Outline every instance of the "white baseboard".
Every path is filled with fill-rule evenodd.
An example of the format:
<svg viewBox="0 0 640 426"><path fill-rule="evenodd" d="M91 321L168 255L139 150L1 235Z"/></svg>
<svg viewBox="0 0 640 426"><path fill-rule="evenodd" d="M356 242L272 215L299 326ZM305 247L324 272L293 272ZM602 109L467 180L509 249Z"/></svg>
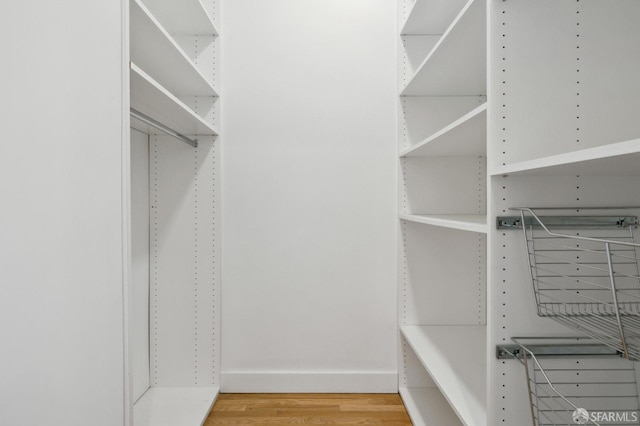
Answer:
<svg viewBox="0 0 640 426"><path fill-rule="evenodd" d="M232 393L398 393L398 376L396 371L386 372L292 372L288 371L278 372L252 371L230 371L221 373L221 392Z"/></svg>

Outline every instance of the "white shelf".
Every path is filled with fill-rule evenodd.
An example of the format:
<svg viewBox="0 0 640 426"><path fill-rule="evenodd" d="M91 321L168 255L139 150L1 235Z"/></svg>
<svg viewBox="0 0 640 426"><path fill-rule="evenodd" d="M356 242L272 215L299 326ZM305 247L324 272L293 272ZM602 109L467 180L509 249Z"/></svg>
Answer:
<svg viewBox="0 0 640 426"><path fill-rule="evenodd" d="M440 392L437 388L400 388L399 391L406 409L411 419L413 425L418 426L461 426L460 421Z"/></svg>
<svg viewBox="0 0 640 426"><path fill-rule="evenodd" d="M541 158L507 165L494 168L490 173L495 176L510 175L591 175L640 176L640 138L632 140L561 154Z"/></svg>
<svg viewBox="0 0 640 426"><path fill-rule="evenodd" d="M486 326L401 326L401 332L421 362L464 425L486 426Z"/></svg>
<svg viewBox="0 0 640 426"><path fill-rule="evenodd" d="M425 35L430 34L439 35L443 34L457 16L467 0L416 0L405 22L401 31L401 35Z"/></svg>
<svg viewBox="0 0 640 426"><path fill-rule="evenodd" d="M205 121L166 89L143 71L136 64L132 63L130 70L131 100L131 107L184 135L217 135L217 132L213 126ZM150 131L149 126L133 118L130 126L146 133L154 133L155 129Z"/></svg>
<svg viewBox="0 0 640 426"><path fill-rule="evenodd" d="M216 91L166 30L139 0L130 1L131 13L130 17L131 23L131 60L151 75L169 91L178 96L217 96Z"/></svg>
<svg viewBox="0 0 640 426"><path fill-rule="evenodd" d="M150 387L134 406L134 426L201 426L206 419L219 393L219 387L186 388Z"/></svg>
<svg viewBox="0 0 640 426"><path fill-rule="evenodd" d="M486 215L418 215L400 214L400 219L413 222L442 227L465 231L469 231L486 234L488 231L487 219Z"/></svg>
<svg viewBox="0 0 640 426"><path fill-rule="evenodd" d="M469 0L469 1L419 67L413 77L401 92L401 96L486 95L486 13L484 0Z"/></svg>
<svg viewBox="0 0 640 426"><path fill-rule="evenodd" d="M453 122L416 145L400 153L400 157L431 156L486 156L487 104L484 103Z"/></svg>
<svg viewBox="0 0 640 426"><path fill-rule="evenodd" d="M182 0L179 2L169 2L165 0L142 0L145 5L151 10L153 14L162 24L165 29L172 35L217 35L218 33L214 22L204 6L201 0Z"/></svg>

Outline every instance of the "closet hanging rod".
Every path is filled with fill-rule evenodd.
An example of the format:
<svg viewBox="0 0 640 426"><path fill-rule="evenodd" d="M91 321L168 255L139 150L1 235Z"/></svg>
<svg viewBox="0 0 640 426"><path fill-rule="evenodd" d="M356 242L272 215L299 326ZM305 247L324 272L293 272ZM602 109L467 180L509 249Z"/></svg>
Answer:
<svg viewBox="0 0 640 426"><path fill-rule="evenodd" d="M159 130L184 142L194 147L198 147L198 142L183 135L148 116L138 111L133 108L130 108L130 115L135 118Z"/></svg>

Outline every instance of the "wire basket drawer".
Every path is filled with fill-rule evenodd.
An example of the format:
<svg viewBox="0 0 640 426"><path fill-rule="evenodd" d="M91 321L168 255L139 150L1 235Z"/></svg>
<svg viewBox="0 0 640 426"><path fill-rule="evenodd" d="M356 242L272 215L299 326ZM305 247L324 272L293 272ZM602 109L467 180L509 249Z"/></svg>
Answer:
<svg viewBox="0 0 640 426"><path fill-rule="evenodd" d="M612 224L611 217L597 216L569 218L565 216L539 216L532 208L522 208L520 222L524 235L538 315L544 317L549 317L620 351L625 358L640 360L640 294L639 245L635 241L633 231L637 223L637 217L614 217Z"/></svg>
<svg viewBox="0 0 640 426"><path fill-rule="evenodd" d="M541 344L538 340L530 346L532 339L525 343L515 339L520 350L511 355L516 357L524 364L529 395L533 425L540 426L585 424L590 425L640 425L640 407L635 363L617 356L600 355L596 352L586 355L577 355L582 351L581 347L588 348L598 347L589 342L575 343L577 339L566 339L567 343L563 347L575 348L576 355L560 355L552 353L561 340L556 339L551 343ZM548 354L536 355L540 348L546 346L551 349Z"/></svg>

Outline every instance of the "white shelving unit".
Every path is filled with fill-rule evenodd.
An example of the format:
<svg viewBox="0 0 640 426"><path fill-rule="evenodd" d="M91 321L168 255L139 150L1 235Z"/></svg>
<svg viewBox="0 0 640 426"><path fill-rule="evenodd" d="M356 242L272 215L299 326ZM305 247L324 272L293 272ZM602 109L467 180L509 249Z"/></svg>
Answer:
<svg viewBox="0 0 640 426"><path fill-rule="evenodd" d="M408 0L399 4L400 11L409 11L401 31L400 79L401 117L403 128L399 130L399 156L402 172L399 215L402 225L401 261L403 265L399 289L402 342L401 394L414 425L452 424L487 425L486 371L486 237L489 232L486 183L487 132L486 31L486 3L482 1L418 1L413 4ZM425 58L414 73L411 65L417 56ZM433 46L426 42L434 33L440 36ZM442 420L434 421L435 413L449 413ZM449 404L448 410L438 409L443 400ZM430 50L421 54L419 48Z"/></svg>
<svg viewBox="0 0 640 426"><path fill-rule="evenodd" d="M150 219L149 242L149 310L151 318L147 343L150 361L149 372L133 371L133 374L148 374L149 387L133 406L134 426L202 425L219 393L218 304L218 274L215 256L218 250L216 206L218 189L218 119L216 62L219 50L216 25L218 0L188 0L177 2L166 0L130 0L130 107L177 133L197 142L197 148L184 144L136 117L131 117L131 127L148 135L148 154ZM208 261L198 264L199 257Z"/></svg>
<svg viewBox="0 0 640 426"><path fill-rule="evenodd" d="M12 282L3 294L2 322L9 324L9 318L29 317L30 321L3 328L3 363L11 366L11 374L2 374L0 424L33 424L122 426L201 425L217 395L219 383L218 199L218 147L219 107L217 99L219 40L215 37L220 18L219 0L130 0L119 2L15 2L3 4L2 25L8 67L2 77L7 137L15 143L3 145L3 176L9 177L20 171L26 178L15 192L10 179L3 179L3 222L13 224L3 235L3 252L9 256L3 266L3 281ZM50 99L49 110L32 126L25 119L28 104L39 103ZM163 129L165 134L130 119L132 114ZM56 385L33 386L41 379ZM48 205L45 217L37 203ZM34 138L25 135L35 132L46 136ZM197 148L187 144L197 138Z"/></svg>
<svg viewBox="0 0 640 426"><path fill-rule="evenodd" d="M614 5L595 1L563 2L496 2L489 6L489 49L488 132L489 222L498 215L512 215L511 206L568 207L558 214L582 214L587 207L606 207L636 205L639 197L640 123L630 118L631 113L640 109L640 84L635 76L640 72L640 35L634 22L640 18L640 3L625 0ZM521 413L529 410L524 373L519 364L495 359L493 352L497 344L510 343L512 336L568 336L576 333L548 318L538 318L529 275L529 268L521 232L498 230L492 226L489 230L487 332L488 424L525 424ZM556 359L553 368L564 369L570 361L575 366L576 361ZM540 31L539 22L545 22L545 31Z"/></svg>
<svg viewBox="0 0 640 426"><path fill-rule="evenodd" d="M433 0L399 2L401 35L399 66L400 107L399 154L401 167L400 210L401 229L399 291L402 346L401 393L414 424L430 425L431 403L445 398L462 424L525 424L529 408L524 375L518 363L495 359L495 345L509 342L512 336L569 335L574 332L536 314L521 233L494 229L494 216L510 214L510 206L568 207L579 213L581 208L633 205L640 196L640 123L631 117L640 110L640 34L635 23L640 17L640 3L625 0L615 5L592 2L469 1L464 4Z"/></svg>

